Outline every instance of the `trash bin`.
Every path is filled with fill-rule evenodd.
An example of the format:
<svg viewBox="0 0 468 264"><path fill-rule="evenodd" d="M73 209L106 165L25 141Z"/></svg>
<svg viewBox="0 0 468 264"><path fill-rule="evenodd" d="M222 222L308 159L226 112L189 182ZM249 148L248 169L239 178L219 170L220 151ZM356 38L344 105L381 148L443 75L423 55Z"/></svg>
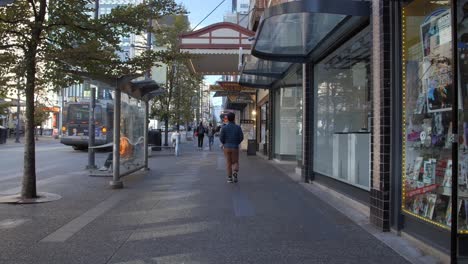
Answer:
<svg viewBox="0 0 468 264"><path fill-rule="evenodd" d="M148 144L152 146L152 150L155 151L161 151L162 137L162 135L161 130L157 129L158 130L152 130L148 131Z"/></svg>
<svg viewBox="0 0 468 264"><path fill-rule="evenodd" d="M0 126L0 144L4 144L6 143L7 135L7 128L2 126Z"/></svg>
<svg viewBox="0 0 468 264"><path fill-rule="evenodd" d="M257 144L255 139L250 139L248 140L247 151L247 155L256 155Z"/></svg>

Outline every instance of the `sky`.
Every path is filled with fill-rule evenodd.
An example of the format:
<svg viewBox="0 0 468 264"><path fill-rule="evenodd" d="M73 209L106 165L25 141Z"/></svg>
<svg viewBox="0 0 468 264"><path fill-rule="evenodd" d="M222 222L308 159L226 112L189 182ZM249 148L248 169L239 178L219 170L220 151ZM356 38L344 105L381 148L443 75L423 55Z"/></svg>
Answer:
<svg viewBox="0 0 468 264"><path fill-rule="evenodd" d="M223 2L202 24L195 29L199 29L214 23L222 22L224 14L231 12L232 8L232 0L214 0L176 0L177 3L184 5L188 12L189 20L191 24L192 28L200 22L219 4Z"/></svg>

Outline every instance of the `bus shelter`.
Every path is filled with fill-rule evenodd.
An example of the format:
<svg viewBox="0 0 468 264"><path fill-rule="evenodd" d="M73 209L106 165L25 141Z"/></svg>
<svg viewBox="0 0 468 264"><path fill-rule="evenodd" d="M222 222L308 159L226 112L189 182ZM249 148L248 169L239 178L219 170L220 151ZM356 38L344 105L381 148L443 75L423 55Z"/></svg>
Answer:
<svg viewBox="0 0 468 264"><path fill-rule="evenodd" d="M113 142L106 146L108 147L112 146L112 153L107 157L106 162L111 163L111 169L104 173L93 170L90 174L92 176L112 176L112 180L109 185L114 189L123 188L123 184L121 178L139 170L148 169L148 129L149 107L149 101L165 91L154 81L150 80L133 81L139 76L133 75L128 75L103 82L114 89L114 96L113 100L114 104L112 134L113 132ZM104 145L92 148L98 148L107 147Z"/></svg>

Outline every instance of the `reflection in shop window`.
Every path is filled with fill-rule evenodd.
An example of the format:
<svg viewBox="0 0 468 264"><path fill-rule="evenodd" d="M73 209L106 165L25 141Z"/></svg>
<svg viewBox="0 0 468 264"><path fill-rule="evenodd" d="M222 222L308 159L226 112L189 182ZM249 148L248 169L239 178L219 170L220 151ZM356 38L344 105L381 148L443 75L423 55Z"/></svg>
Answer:
<svg viewBox="0 0 468 264"><path fill-rule="evenodd" d="M370 72L370 53L371 47L370 28L367 27L314 67L315 104L314 118L315 122L314 133L314 170L319 173L364 189L368 190L370 181L370 104L371 92L369 88Z"/></svg>

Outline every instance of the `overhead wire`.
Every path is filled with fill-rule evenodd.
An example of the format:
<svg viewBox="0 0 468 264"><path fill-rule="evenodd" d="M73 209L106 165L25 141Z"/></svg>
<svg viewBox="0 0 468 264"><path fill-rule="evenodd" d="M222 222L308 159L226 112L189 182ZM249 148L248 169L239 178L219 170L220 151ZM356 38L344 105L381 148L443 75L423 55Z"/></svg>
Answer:
<svg viewBox="0 0 468 264"><path fill-rule="evenodd" d="M227 0L222 0L214 9L199 22L191 31L193 31L205 20L221 5L222 4Z"/></svg>

